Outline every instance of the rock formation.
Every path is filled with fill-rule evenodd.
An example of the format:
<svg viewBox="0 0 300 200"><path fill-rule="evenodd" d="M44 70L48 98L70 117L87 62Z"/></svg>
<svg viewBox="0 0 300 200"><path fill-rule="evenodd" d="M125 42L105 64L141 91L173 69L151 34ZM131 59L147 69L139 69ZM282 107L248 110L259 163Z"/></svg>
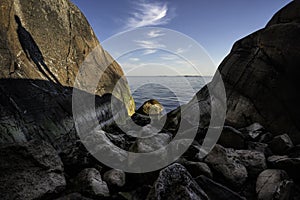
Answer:
<svg viewBox="0 0 300 200"><path fill-rule="evenodd" d="M225 85L227 100L227 107L226 124L236 127L244 127L253 123L258 122L276 135L287 133L296 144L300 143L300 134L299 119L300 105L298 105L300 85L298 77L300 73L299 67L300 59L300 53L299 49L300 43L300 31L299 24L300 22L299 1L292 1L272 18L266 27L236 42L231 51L218 68ZM211 99L217 99L218 81L218 76L215 76L209 85L213 94L209 94L208 87L205 87L198 92L195 98L198 101L193 101L184 107L182 107L183 113L187 113L195 106L199 106L200 112L201 126L207 126L210 118L210 109ZM178 117L175 111L169 115L174 119Z"/></svg>
<svg viewBox="0 0 300 200"><path fill-rule="evenodd" d="M1 96L0 109L0 143L27 141L34 138L46 140L53 143L61 137L73 134L74 130L72 119L72 105L71 101L72 88L75 83L75 79L80 67L88 55L92 52L96 63L94 77L90 77L77 83L81 90L100 96L112 93L116 83L120 80L114 96L124 103L130 115L134 112L134 103L121 68L106 51L102 49L94 33L86 19L76 6L66 0L52 1L44 0L40 1L30 0L5 0L0 2L1 13L0 24L0 92ZM92 80L99 80L95 91L88 91ZM96 75L103 72L102 78ZM106 107L100 108L109 112ZM108 119L99 119L103 121Z"/></svg>

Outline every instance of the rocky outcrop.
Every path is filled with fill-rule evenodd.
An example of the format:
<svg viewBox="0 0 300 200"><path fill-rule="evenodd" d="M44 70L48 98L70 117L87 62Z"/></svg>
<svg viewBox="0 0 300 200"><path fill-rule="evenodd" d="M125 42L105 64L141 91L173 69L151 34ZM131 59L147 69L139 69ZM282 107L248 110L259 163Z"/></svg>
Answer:
<svg viewBox="0 0 300 200"><path fill-rule="evenodd" d="M25 141L33 138L46 140L52 143L59 136L70 134L74 128L71 117L72 112L71 96L67 97L71 92L80 67L91 52L95 58L93 72L94 77L90 77L75 83L83 91L101 96L112 93L114 88L118 86L113 95L124 103L130 115L134 112L134 103L121 68L106 51L102 49L94 33L86 19L76 6L67 0L51 1L44 0L40 1L30 0L5 0L0 2L1 11L0 26L0 77L1 81L0 88L1 99L0 108L0 143ZM100 79L95 91L89 91L93 80ZM106 108L102 107L102 110L109 112ZM97 77L100 73L104 73L101 77ZM99 119L103 121L108 119Z"/></svg>
<svg viewBox="0 0 300 200"><path fill-rule="evenodd" d="M236 128L245 127L255 122L259 122L273 134L276 135L287 133L296 144L300 143L300 129L298 121L300 121L299 113L300 107L298 102L300 85L298 76L300 73L299 67L300 59L300 53L299 49L300 43L300 28L299 23L300 13L299 11L300 1L293 1L277 13L271 20L266 27L236 42L231 51L218 68L224 83L227 99L227 107L226 124L231 125ZM208 125L210 118L211 104L217 104L219 85L219 78L217 73L210 84L199 91L196 96L188 105L181 108L181 113L188 113L192 111L194 107L199 106L200 112L200 126L204 127ZM170 121L177 121L173 118L179 118L175 111L169 114ZM208 88L211 88L209 92Z"/></svg>
<svg viewBox="0 0 300 200"><path fill-rule="evenodd" d="M63 166L62 162L54 148L48 143L41 141L32 141L28 143L9 145L0 148L0 199L16 199L23 200L48 198L64 190L66 186L66 182L63 171Z"/></svg>

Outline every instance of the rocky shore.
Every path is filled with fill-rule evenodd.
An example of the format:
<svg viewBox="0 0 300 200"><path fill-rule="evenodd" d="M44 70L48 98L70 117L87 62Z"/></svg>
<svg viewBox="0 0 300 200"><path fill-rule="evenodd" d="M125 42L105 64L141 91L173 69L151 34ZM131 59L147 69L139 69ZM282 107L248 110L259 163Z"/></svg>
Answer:
<svg viewBox="0 0 300 200"><path fill-rule="evenodd" d="M123 200L190 199L225 200L229 199L270 200L300 200L300 186L298 168L300 164L300 139L298 93L300 86L298 76L300 61L300 1L294 1L275 14L266 27L236 42L232 50L219 67L220 73L224 82L227 98L227 108L225 124L216 145L205 157L199 156L211 117L210 112L212 105L219 105L217 93L218 87L216 75L210 84L199 91L191 102L165 115L160 115L164 108L155 100L150 100L134 113L134 104L125 78L123 78L119 94L111 95L113 88L123 74L122 69L100 45L84 16L74 5L67 0L52 1L44 0L39 1L31 0L17 1L5 0L0 2L1 11L0 26L0 163L0 199L54 199L58 200L71 199L118 199ZM108 143L117 146L113 153L107 151L107 155L120 155L111 159L123 160L123 155L120 149L130 152L141 153L151 152L163 148L175 137L182 115L189 114L195 105L199 107L200 121L185 121L189 128L197 131L197 135L188 150L171 164L161 169L146 173L130 173L109 167L95 158L96 152L87 151L85 144L90 141L96 142L94 150L110 149ZM84 97L95 96L96 116L91 116L89 107L83 107L81 103L77 105L81 112L80 119L73 119L72 110L72 93L76 75L85 57L97 46L101 47L96 53L99 58L96 62L99 70L105 74L94 93L87 90L80 90L80 94ZM111 107L112 100L118 105L118 116L122 121L124 127L130 126L129 121L133 121L141 127L141 131L130 131L153 136L138 139L128 134L116 124ZM102 124L101 129L86 130L85 138L77 134L74 120L79 120L82 124L89 123L92 117ZM167 122L160 131L151 125L151 114L155 115L158 122L164 118ZM161 161L167 160L169 154L161 154ZM81 83L82 88L88 88L90 82ZM209 87L215 92L208 92Z"/></svg>

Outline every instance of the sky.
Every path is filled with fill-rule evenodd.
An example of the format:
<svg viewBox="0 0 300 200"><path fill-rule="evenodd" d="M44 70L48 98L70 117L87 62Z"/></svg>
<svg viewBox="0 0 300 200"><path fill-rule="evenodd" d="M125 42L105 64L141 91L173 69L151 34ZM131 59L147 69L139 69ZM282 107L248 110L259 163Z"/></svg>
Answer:
<svg viewBox="0 0 300 200"><path fill-rule="evenodd" d="M100 0L71 0L84 14L91 25L99 40L102 45L120 64L127 75L199 75L199 70L201 75L213 75L217 67L229 52L234 42L264 27L274 14L292 0L188 0L154 0L150 1L144 0Z"/></svg>

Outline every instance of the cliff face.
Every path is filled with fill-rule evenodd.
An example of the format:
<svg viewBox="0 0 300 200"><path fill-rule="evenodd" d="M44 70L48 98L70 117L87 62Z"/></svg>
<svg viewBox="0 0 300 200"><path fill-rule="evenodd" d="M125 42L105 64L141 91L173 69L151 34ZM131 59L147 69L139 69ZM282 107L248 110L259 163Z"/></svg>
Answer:
<svg viewBox="0 0 300 200"><path fill-rule="evenodd" d="M71 90L75 82L75 78L81 65L92 50L96 59L95 75L77 84L83 90L100 96L112 93L115 85L120 80L119 89L113 94L124 103L130 115L134 112L134 103L125 77L121 68L106 51L102 49L91 27L79 9L67 0L2 0L0 4L0 73L1 83L0 88L1 98L0 107L1 111L0 118L1 142L23 141L40 134L41 138L52 137L56 135L67 133L72 129ZM92 80L99 80L95 91L88 91ZM103 73L101 80L96 74Z"/></svg>
<svg viewBox="0 0 300 200"><path fill-rule="evenodd" d="M300 1L293 1L277 13L270 21L266 27L246 37L235 43L230 53L224 60L218 68L225 85L227 100L227 108L226 123L236 127L243 127L255 122L259 122L274 134L279 134L288 133L296 143L300 143L300 128L299 123L300 119L299 114L300 110L299 99L299 94L300 86L299 77L300 71L299 67L300 63ZM207 86L197 93L198 102L195 104L200 105L201 114L201 124L208 123L209 119L207 115L210 110L211 100L209 98L215 94L209 96ZM218 78L215 76L209 86L213 88L212 91L217 90ZM182 110L187 110L193 107L193 101Z"/></svg>

